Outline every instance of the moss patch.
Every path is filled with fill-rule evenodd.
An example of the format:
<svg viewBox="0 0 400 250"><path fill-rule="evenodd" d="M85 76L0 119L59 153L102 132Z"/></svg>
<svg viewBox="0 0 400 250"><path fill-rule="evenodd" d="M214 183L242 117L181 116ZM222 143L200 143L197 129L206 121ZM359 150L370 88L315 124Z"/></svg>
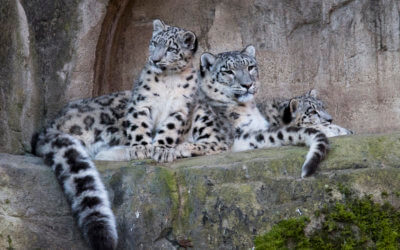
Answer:
<svg viewBox="0 0 400 250"><path fill-rule="evenodd" d="M10 236L11 235L7 235L7 239L8 247L5 249L10 250L14 250L13 246L12 245L12 240Z"/></svg>
<svg viewBox="0 0 400 250"><path fill-rule="evenodd" d="M331 249L400 249L400 212L387 203L382 205L378 203L374 203L371 196L366 196L360 199L349 197L343 202L338 202L330 206L326 206L322 209L316 212L317 218L313 219L321 222L312 228L310 233L305 233L307 226L311 226L310 219L306 217L294 218L282 221L276 224L269 232L264 235L256 237L255 242L256 249ZM345 195L349 196L349 190L343 187L341 187Z"/></svg>

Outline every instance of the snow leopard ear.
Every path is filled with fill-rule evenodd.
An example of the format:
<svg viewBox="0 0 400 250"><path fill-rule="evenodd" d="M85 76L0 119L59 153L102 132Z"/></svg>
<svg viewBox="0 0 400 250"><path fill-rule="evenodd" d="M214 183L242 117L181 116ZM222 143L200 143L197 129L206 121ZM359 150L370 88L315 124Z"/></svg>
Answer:
<svg viewBox="0 0 400 250"><path fill-rule="evenodd" d="M161 31L165 29L166 27L166 25L159 19L155 19L153 22L153 32L156 33Z"/></svg>
<svg viewBox="0 0 400 250"><path fill-rule="evenodd" d="M293 120L295 117L295 112L297 111L298 107L298 101L295 99L291 99L289 102L285 102L282 115L282 120L284 124L290 124Z"/></svg>
<svg viewBox="0 0 400 250"><path fill-rule="evenodd" d="M216 60L216 58L213 54L209 53L204 53L201 55L200 62L200 74L203 78L204 76L206 71L209 71L214 64Z"/></svg>
<svg viewBox="0 0 400 250"><path fill-rule="evenodd" d="M209 53L203 53L201 56L201 68L204 70L210 70L210 69L213 65L215 62L216 58L213 54Z"/></svg>
<svg viewBox="0 0 400 250"><path fill-rule="evenodd" d="M298 107L298 100L294 99L291 99L289 103L290 112L293 113L295 113L297 111Z"/></svg>
<svg viewBox="0 0 400 250"><path fill-rule="evenodd" d="M241 51L241 53L242 53L255 58L255 47L252 45L248 45L246 48Z"/></svg>
<svg viewBox="0 0 400 250"><path fill-rule="evenodd" d="M309 96L314 97L312 98L317 98L318 94L318 91L315 89L310 90L307 94Z"/></svg>
<svg viewBox="0 0 400 250"><path fill-rule="evenodd" d="M188 49L194 52L197 50L197 41L196 36L193 32L189 31L185 31L180 37L180 41L184 48Z"/></svg>

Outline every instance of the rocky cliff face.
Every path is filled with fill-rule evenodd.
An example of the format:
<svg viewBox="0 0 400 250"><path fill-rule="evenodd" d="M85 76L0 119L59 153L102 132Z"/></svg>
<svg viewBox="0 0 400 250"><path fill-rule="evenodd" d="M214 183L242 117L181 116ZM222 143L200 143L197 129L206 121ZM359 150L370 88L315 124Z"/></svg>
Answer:
<svg viewBox="0 0 400 250"><path fill-rule="evenodd" d="M0 136L0 152L19 153L30 151L30 139L34 131L42 127L49 118L53 118L60 108L70 100L92 96L94 61L97 41L105 11L106 1L85 0L80 2L74 1L43 1L5 0L0 5L0 27L2 31L0 38L0 98L0 130L4 132Z"/></svg>
<svg viewBox="0 0 400 250"><path fill-rule="evenodd" d="M53 118L58 110L70 100L94 96L120 90L130 89L132 82L145 61L148 41L151 33L151 20L159 17L167 22L195 31L199 38L200 46L199 54L203 51L219 52L241 48L250 43L256 45L262 84L259 100L275 96L288 97L301 94L313 87L319 90L336 122L359 133L395 131L400 129L400 70L400 5L398 0L317 0L307 1L271 0L267 1L255 0L194 0L184 6L179 0L143 0L133 1L123 0L43 1L9 0L0 5L1 36L0 51L0 131L0 152L19 153L29 151L29 139L32 133L44 124L46 120Z"/></svg>
<svg viewBox="0 0 400 250"><path fill-rule="evenodd" d="M31 49L29 26L25 12L20 2L16 1L4 1L0 6L0 29L2 33L0 36L0 118L0 129L2 133L0 137L0 152L4 152L21 153L29 149L29 142L31 135L37 128L40 124L42 117L43 102L40 98L40 87L36 84L35 73L35 63Z"/></svg>
<svg viewBox="0 0 400 250"><path fill-rule="evenodd" d="M0 153L0 211L0 249L85 249L85 245L76 227L65 199L52 173L39 158L10 155L5 153L21 154L30 150L29 142L31 135L56 113L68 101L131 88L131 84L145 60L152 19L161 18L167 22L195 31L199 38L200 51L218 52L241 48L250 43L256 45L262 84L259 100L275 96L288 97L301 94L311 88L319 90L336 122L359 133L400 130L400 3L396 0L316 0L308 1L266 0L192 0L188 6L177 0L78 0L5 0L0 5ZM360 195L372 194L376 201L389 201L399 208L399 187L400 134L394 133L385 135L357 136L333 139L332 150L316 176L302 180L298 177L306 149L289 147L181 160L171 165L157 165L150 161L114 163L104 162L97 163L111 196L114 211L117 216L121 249L175 248L190 240L195 249L218 248L251 248L253 237L268 230L275 222L291 216L308 215L325 204L341 199L339 184L348 186ZM383 199L381 193L389 194Z"/></svg>
<svg viewBox="0 0 400 250"><path fill-rule="evenodd" d="M199 37L200 51L217 52L240 49L249 43L255 45L260 66L261 86L259 100L274 97L289 97L302 94L312 88L318 89L335 121L339 124L360 133L371 133L400 130L400 87L400 3L396 0L377 1L373 0L268 0L217 0L192 0L189 5L182 5L182 1L172 0L140 0L129 2L120 12L120 16L113 35L108 38L111 48L108 54L109 61L97 58L109 67L95 73L103 80L95 82L94 90L98 90L98 94L123 89L130 89L134 79L146 58L147 42L151 34L151 18L162 18L167 22L193 30Z"/></svg>
<svg viewBox="0 0 400 250"><path fill-rule="evenodd" d="M229 153L207 157L199 157L181 160L169 165L155 164L151 161L119 162L96 162L111 197L112 206L117 218L119 235L119 249L173 249L190 241L195 249L247 249L252 247L254 236L265 232L281 219L303 215L312 216L314 211L342 199L341 187L351 188L359 197L370 193L377 202L391 202L395 207L400 208L400 167L400 134L343 137L332 139L332 147L328 156L315 176L304 179L299 178L302 164L307 151L300 147L285 147L273 149L251 151L233 154ZM39 158L0 154L0 248L27 249L87 249L69 211L68 205L52 172Z"/></svg>

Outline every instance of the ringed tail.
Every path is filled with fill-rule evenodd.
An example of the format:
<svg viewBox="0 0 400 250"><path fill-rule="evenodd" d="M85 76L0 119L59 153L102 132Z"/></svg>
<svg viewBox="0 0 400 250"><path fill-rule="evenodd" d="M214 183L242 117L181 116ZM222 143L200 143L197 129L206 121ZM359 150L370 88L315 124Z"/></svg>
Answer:
<svg viewBox="0 0 400 250"><path fill-rule="evenodd" d="M60 185L68 200L71 207L72 212L76 219L78 225L82 232L84 237L88 242L92 249L101 250L111 250L116 249L118 238L117 234L115 217L111 209L107 192L98 172L94 164L85 148L78 139L54 129L46 129L32 137L32 152L37 155L43 157L45 164L52 168Z"/></svg>

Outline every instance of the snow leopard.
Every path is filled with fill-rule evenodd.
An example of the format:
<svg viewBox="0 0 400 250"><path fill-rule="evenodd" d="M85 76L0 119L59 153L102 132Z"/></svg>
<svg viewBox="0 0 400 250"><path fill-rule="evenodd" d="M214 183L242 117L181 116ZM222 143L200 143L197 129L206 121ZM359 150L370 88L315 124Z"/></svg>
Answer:
<svg viewBox="0 0 400 250"><path fill-rule="evenodd" d="M149 58L135 83L132 91L124 91L98 97L75 101L68 104L58 115L54 120L32 138L33 153L44 158L44 162L52 168L70 204L73 213L85 239L93 249L116 249L118 240L115 216L112 211L107 191L95 166L93 160L99 153L104 152L103 156L108 160L117 159L121 160L138 159L151 157L159 161L171 161L176 154L171 151L181 141L184 134L188 129L188 116L192 115L192 105L197 89L197 72L192 63L197 47L197 38L193 32L177 27L166 25L160 20L154 20L152 37L149 46ZM215 137L204 138L210 145L210 150L218 150L217 146L218 142L212 143ZM196 146L195 150L203 149L202 145ZM192 154L186 150L183 154ZM125 147L130 150L120 150ZM208 128L213 129L213 125Z"/></svg>
<svg viewBox="0 0 400 250"><path fill-rule="evenodd" d="M202 54L200 71L201 75L200 84L200 89L210 104L217 110L219 110L219 118L225 120L230 126L230 134L234 136L230 148L233 152L259 148L273 147L285 145L294 145L307 144L310 148L305 161L302 167L301 177L306 177L312 175L316 170L319 164L325 156L329 146L329 142L325 134L313 128L304 128L296 126L281 126L279 123L272 126L271 122L267 121L258 109L255 102L254 97L259 87L259 81L258 66L255 57L255 50L254 46L250 45L240 51L223 52L216 55L209 53Z"/></svg>
<svg viewBox="0 0 400 250"><path fill-rule="evenodd" d="M315 88L302 95L294 97L289 99L277 98L270 100L266 100L262 102L257 102L257 106L262 114L272 126L296 126L316 129L324 133L328 137L330 137L355 134L354 132L333 123L333 118L327 111L324 103L318 96L318 92Z"/></svg>

